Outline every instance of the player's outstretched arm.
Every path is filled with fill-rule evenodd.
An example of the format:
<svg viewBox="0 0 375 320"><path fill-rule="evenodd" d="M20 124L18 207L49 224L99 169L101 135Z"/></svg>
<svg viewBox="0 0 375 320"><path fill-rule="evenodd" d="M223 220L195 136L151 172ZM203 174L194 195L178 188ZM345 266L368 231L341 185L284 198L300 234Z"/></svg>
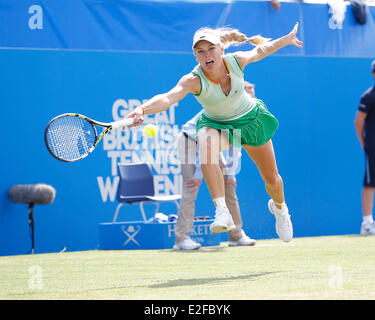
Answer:
<svg viewBox="0 0 375 320"><path fill-rule="evenodd" d="M258 61L270 55L284 47L288 45L293 45L302 48L303 42L297 38L297 34L299 23L297 22L294 27L292 31L288 34L280 38L265 43L256 47L250 51L239 51L234 54L243 69L249 63Z"/></svg>
<svg viewBox="0 0 375 320"><path fill-rule="evenodd" d="M200 82L198 77L192 74L187 74L180 79L176 86L169 91L165 93L156 95L150 99L145 103L138 107L132 112L128 114L126 118L134 118L135 125L138 125L142 123L142 115L149 114L153 114L167 110L170 106L176 103L181 100L189 93L198 93L200 90Z"/></svg>

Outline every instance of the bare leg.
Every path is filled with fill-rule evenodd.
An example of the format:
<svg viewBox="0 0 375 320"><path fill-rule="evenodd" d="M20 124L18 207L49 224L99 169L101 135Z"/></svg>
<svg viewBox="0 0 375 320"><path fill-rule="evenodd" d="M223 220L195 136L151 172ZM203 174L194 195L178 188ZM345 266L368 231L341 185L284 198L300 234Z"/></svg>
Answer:
<svg viewBox="0 0 375 320"><path fill-rule="evenodd" d="M362 192L362 208L363 216L368 216L372 215L373 210L373 206L374 194L375 188L373 187L363 187Z"/></svg>
<svg viewBox="0 0 375 320"><path fill-rule="evenodd" d="M280 239L287 242L291 241L293 237L293 228L287 206L285 204L283 185L283 181L278 172L275 157L272 141L270 140L265 144L258 147L248 146L244 146L245 149L257 166L260 173L265 183L266 190L272 199L269 203L269 209L271 213L275 215L276 221L276 231Z"/></svg>
<svg viewBox="0 0 375 320"><path fill-rule="evenodd" d="M285 202L283 186L283 181L281 177L278 172L276 162L272 141L270 139L267 143L261 146L253 147L255 146L244 145L244 148L256 165L260 173L265 184L266 191L273 200L278 208L281 209L281 206L277 205L277 204Z"/></svg>
<svg viewBox="0 0 375 320"><path fill-rule="evenodd" d="M225 187L223 174L220 168L219 161L219 154L222 149L223 151L224 146L229 146L229 142L227 138L225 139L222 144L221 139L222 136L218 130L206 127L199 130L198 135L198 141L201 159L201 166L203 175L210 193L215 205L215 217L214 221L210 226L211 233L229 232L237 228L234 223L225 201Z"/></svg>
<svg viewBox="0 0 375 320"><path fill-rule="evenodd" d="M221 171L219 167L219 165L213 164L202 164L201 166L203 175L205 179L208 189L213 200L214 199L226 196L225 195L225 190L224 179Z"/></svg>
<svg viewBox="0 0 375 320"><path fill-rule="evenodd" d="M198 135L198 142L200 151L201 159L201 164L202 172L211 196L213 200L217 198L225 197L225 189L224 178L221 170L219 164L219 153L226 148L229 147L229 142L226 137L223 137L218 130L208 127L206 127L199 130Z"/></svg>
<svg viewBox="0 0 375 320"><path fill-rule="evenodd" d="M362 190L362 209L363 215L362 219L361 232L359 232L363 235L375 235L375 224L373 220L373 216L372 214L373 208L374 194L375 188L370 186L364 186Z"/></svg>

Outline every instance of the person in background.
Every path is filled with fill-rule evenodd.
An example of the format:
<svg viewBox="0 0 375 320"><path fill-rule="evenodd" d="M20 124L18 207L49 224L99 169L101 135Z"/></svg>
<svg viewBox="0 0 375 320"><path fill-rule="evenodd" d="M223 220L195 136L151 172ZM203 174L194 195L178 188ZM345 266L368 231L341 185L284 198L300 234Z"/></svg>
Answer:
<svg viewBox="0 0 375 320"><path fill-rule="evenodd" d="M375 224L373 218L373 208L375 184L375 84L362 94L354 122L356 133L362 148L365 154L365 173L362 192L362 221L360 233L362 235L375 235ZM371 65L371 72L375 80L375 59Z"/></svg>
<svg viewBox="0 0 375 320"><path fill-rule="evenodd" d="M271 5L274 9L275 8L276 11L279 11L281 6L281 5L279 0L271 0Z"/></svg>
<svg viewBox="0 0 375 320"><path fill-rule="evenodd" d="M281 7L281 5L280 0L271 0L271 5L274 9L275 8L276 11L279 11ZM303 0L298 0L299 2L303 2Z"/></svg>
<svg viewBox="0 0 375 320"><path fill-rule="evenodd" d="M200 162L199 148L196 142L196 127L197 121L201 115L201 111L184 125L178 138L178 150L181 162L181 171L183 180L182 184L182 193L175 230L175 244L173 248L176 250L193 250L201 248L201 244L193 241L189 235L193 230L195 211L195 203L203 177ZM237 166L241 156L241 148L234 148L232 146L228 152L229 157L225 158L221 152L220 157L220 167L223 173L225 180L225 198L227 205L236 227L236 229L228 232L229 240L229 246L248 246L255 245L256 241L248 237L242 229L242 222L236 189L236 180L235 175ZM245 91L255 98L255 85L245 80Z"/></svg>

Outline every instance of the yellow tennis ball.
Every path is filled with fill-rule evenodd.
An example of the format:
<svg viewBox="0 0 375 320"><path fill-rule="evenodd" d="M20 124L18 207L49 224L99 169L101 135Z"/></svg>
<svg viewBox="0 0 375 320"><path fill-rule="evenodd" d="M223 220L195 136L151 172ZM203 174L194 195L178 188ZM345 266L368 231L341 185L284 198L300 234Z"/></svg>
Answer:
<svg viewBox="0 0 375 320"><path fill-rule="evenodd" d="M143 132L146 136L150 138L154 137L157 133L157 127L155 125L151 124L147 124L144 128Z"/></svg>

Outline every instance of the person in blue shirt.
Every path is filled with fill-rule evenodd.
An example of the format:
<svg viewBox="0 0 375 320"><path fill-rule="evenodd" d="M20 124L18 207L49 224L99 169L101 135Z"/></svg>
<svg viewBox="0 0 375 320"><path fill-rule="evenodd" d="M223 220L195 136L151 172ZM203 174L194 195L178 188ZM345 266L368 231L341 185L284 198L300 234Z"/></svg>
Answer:
<svg viewBox="0 0 375 320"><path fill-rule="evenodd" d="M176 250L193 250L201 248L201 244L192 240L189 234L193 229L195 210L195 203L203 177L200 162L199 148L196 142L196 129L197 121L201 115L202 110L184 125L178 138L178 148L181 164L181 170L183 179L182 194L175 231L175 244L173 248ZM232 216L236 228L228 232L229 240L229 246L248 246L255 245L256 241L248 237L242 229L242 222L236 189L236 180L235 175L241 155L241 148L230 147L230 149L221 153L219 161L221 169L225 178L225 198L229 211ZM255 93L253 84L245 81L245 90L254 97Z"/></svg>
<svg viewBox="0 0 375 320"><path fill-rule="evenodd" d="M375 224L373 218L373 206L375 186L375 84L362 94L354 122L357 136L361 146L365 154L365 173L362 192L362 216L363 218L360 233L362 235L375 235ZM375 80L375 59L371 65L371 72Z"/></svg>

